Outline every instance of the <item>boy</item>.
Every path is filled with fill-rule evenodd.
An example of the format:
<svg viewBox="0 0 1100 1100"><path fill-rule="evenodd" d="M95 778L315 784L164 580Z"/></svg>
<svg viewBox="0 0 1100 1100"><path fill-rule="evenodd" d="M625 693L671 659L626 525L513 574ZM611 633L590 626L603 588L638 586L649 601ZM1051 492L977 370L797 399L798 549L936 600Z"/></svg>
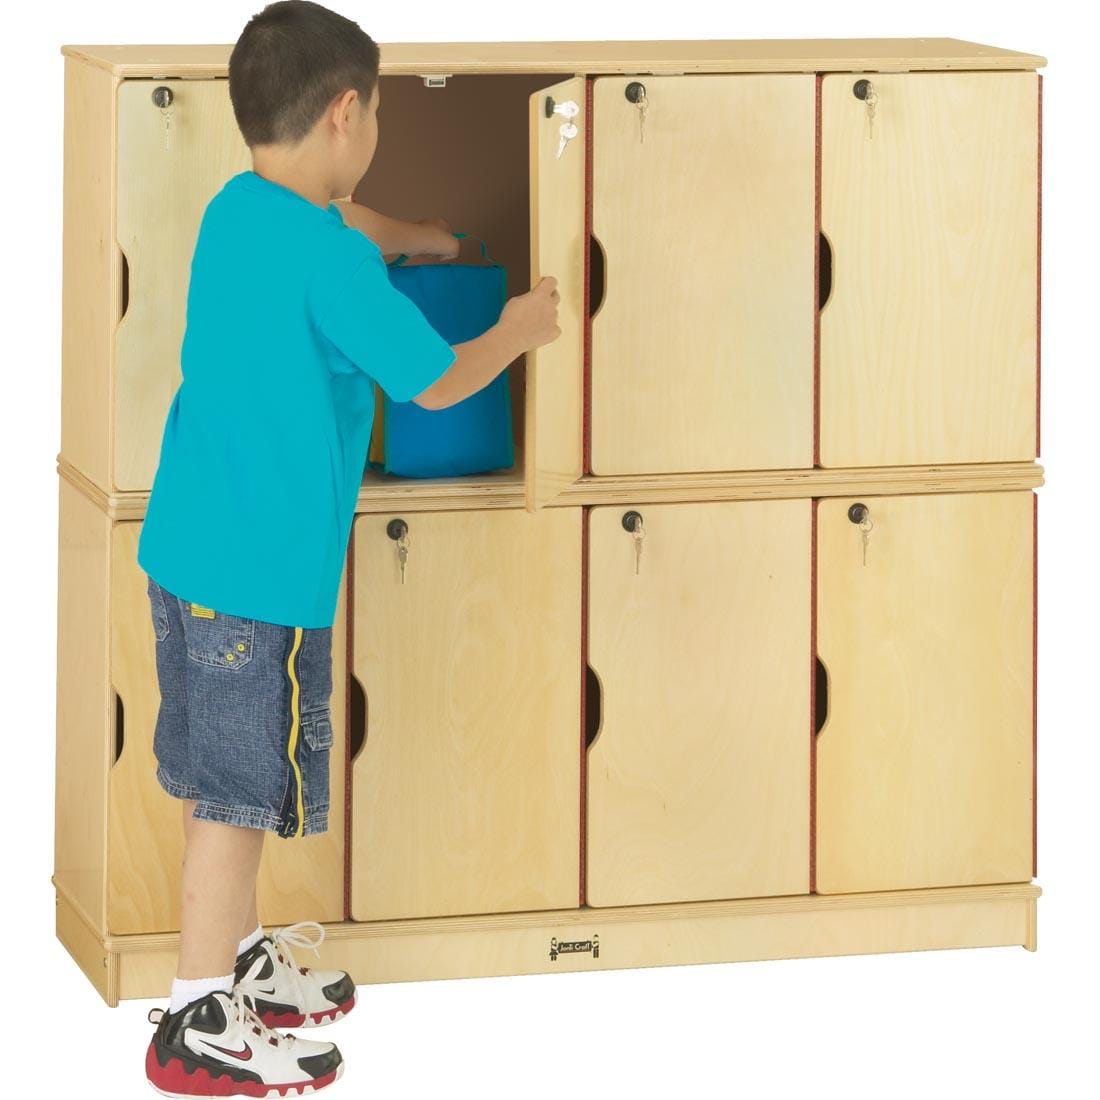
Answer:
<svg viewBox="0 0 1100 1100"><path fill-rule="evenodd" d="M297 838L327 829L332 629L339 581L372 427L374 380L396 400L442 409L483 388L520 354L558 337L555 278L507 301L499 322L479 338L451 347L389 282L383 255L400 252L453 259L458 245L441 220L405 223L335 199L350 194L371 163L377 141L378 47L357 24L308 0L272 2L248 22L229 59L229 91L238 125L253 155L253 168L229 179L204 212L192 262L181 363L183 378L170 409L137 557L148 578L162 703L153 741L161 786L182 801L185 835L179 964L168 1011L149 1014L158 1025L146 1055L146 1075L158 1091L189 1096L283 1094L325 1087L339 1077L344 1063L335 1045L283 1035L273 1027L329 1024L354 1006L356 988L347 973L298 967L289 945L313 945L293 928L265 936L256 916L255 879L265 834Z"/></svg>

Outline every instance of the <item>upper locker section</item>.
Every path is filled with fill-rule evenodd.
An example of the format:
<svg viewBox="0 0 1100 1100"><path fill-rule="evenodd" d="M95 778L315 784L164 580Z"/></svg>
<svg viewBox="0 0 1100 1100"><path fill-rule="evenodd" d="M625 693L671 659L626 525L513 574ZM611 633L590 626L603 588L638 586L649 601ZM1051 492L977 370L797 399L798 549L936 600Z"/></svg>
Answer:
<svg viewBox="0 0 1100 1100"><path fill-rule="evenodd" d="M1036 455L1038 66L1044 58L948 39L396 44L382 47L383 120L378 151L354 198L399 219L445 217L453 229L486 239L489 255L508 268L508 297L521 293L547 274L558 279L560 337L509 365L515 465L477 476L477 488L532 510L553 502L584 475L657 475L707 471L1018 460ZM168 408L178 383L190 261L204 207L229 177L251 165L227 96L228 46L69 46L66 53L64 309L61 459L106 493L150 490ZM874 87L873 139L868 104L853 93L860 79ZM366 471L368 492L403 478Z"/></svg>
<svg viewBox="0 0 1100 1100"><path fill-rule="evenodd" d="M1031 461L1038 453L1039 75L1023 71L829 74L821 79L821 229L823 254L831 260L831 284L820 317L820 465L824 467Z"/></svg>

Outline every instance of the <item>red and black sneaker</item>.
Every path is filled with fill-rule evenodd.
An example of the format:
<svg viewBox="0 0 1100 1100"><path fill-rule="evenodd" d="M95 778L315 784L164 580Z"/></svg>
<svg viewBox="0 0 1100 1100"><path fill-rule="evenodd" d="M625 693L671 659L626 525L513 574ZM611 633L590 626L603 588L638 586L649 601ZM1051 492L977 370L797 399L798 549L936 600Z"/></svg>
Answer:
<svg viewBox="0 0 1100 1100"><path fill-rule="evenodd" d="M279 1033L267 1027L253 1011L246 996L236 989L230 994L217 990L173 1013L154 1008L148 1018L158 1025L146 1053L146 1076L153 1087L163 1095L179 1097L293 1097L311 1094L335 1082L342 1074L344 1061L333 1043L310 1041Z"/></svg>
<svg viewBox="0 0 1100 1100"><path fill-rule="evenodd" d="M344 971L315 970L298 966L290 950L290 945L311 948L316 952L324 938L324 927L317 922L304 921L273 931L237 958L235 965L236 987L255 1003L256 1012L268 1026L283 1028L314 1027L332 1023L346 1015L356 1004L356 987L350 976ZM311 939L303 935L303 929L314 929L316 938Z"/></svg>

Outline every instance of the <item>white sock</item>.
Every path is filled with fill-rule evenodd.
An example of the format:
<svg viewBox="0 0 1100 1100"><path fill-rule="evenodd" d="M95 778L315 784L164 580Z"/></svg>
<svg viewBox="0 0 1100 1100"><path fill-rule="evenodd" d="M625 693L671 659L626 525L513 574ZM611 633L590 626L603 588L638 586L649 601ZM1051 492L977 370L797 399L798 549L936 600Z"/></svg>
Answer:
<svg viewBox="0 0 1100 1100"><path fill-rule="evenodd" d="M169 1012L174 1013L212 992L220 990L231 993L235 978L233 973L219 977L192 979L174 978L171 989L171 1000Z"/></svg>
<svg viewBox="0 0 1100 1100"><path fill-rule="evenodd" d="M248 950L262 939L264 935L262 926L258 924L255 930L249 935L240 941L237 953L238 957Z"/></svg>

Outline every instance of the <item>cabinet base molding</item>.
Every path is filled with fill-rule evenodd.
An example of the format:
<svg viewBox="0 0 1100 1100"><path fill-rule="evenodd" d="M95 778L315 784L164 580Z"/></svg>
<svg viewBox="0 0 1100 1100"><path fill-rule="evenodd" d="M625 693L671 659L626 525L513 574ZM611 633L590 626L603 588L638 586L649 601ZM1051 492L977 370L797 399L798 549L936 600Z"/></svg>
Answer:
<svg viewBox="0 0 1100 1100"><path fill-rule="evenodd" d="M1013 884L841 895L816 895L614 908L549 911L480 916L328 924L318 966L347 968L359 984L495 976L942 949L1019 945L1035 951L1038 885ZM105 936L94 930L59 889L57 896L57 936L110 1006L122 999L167 996L175 971L178 934Z"/></svg>

